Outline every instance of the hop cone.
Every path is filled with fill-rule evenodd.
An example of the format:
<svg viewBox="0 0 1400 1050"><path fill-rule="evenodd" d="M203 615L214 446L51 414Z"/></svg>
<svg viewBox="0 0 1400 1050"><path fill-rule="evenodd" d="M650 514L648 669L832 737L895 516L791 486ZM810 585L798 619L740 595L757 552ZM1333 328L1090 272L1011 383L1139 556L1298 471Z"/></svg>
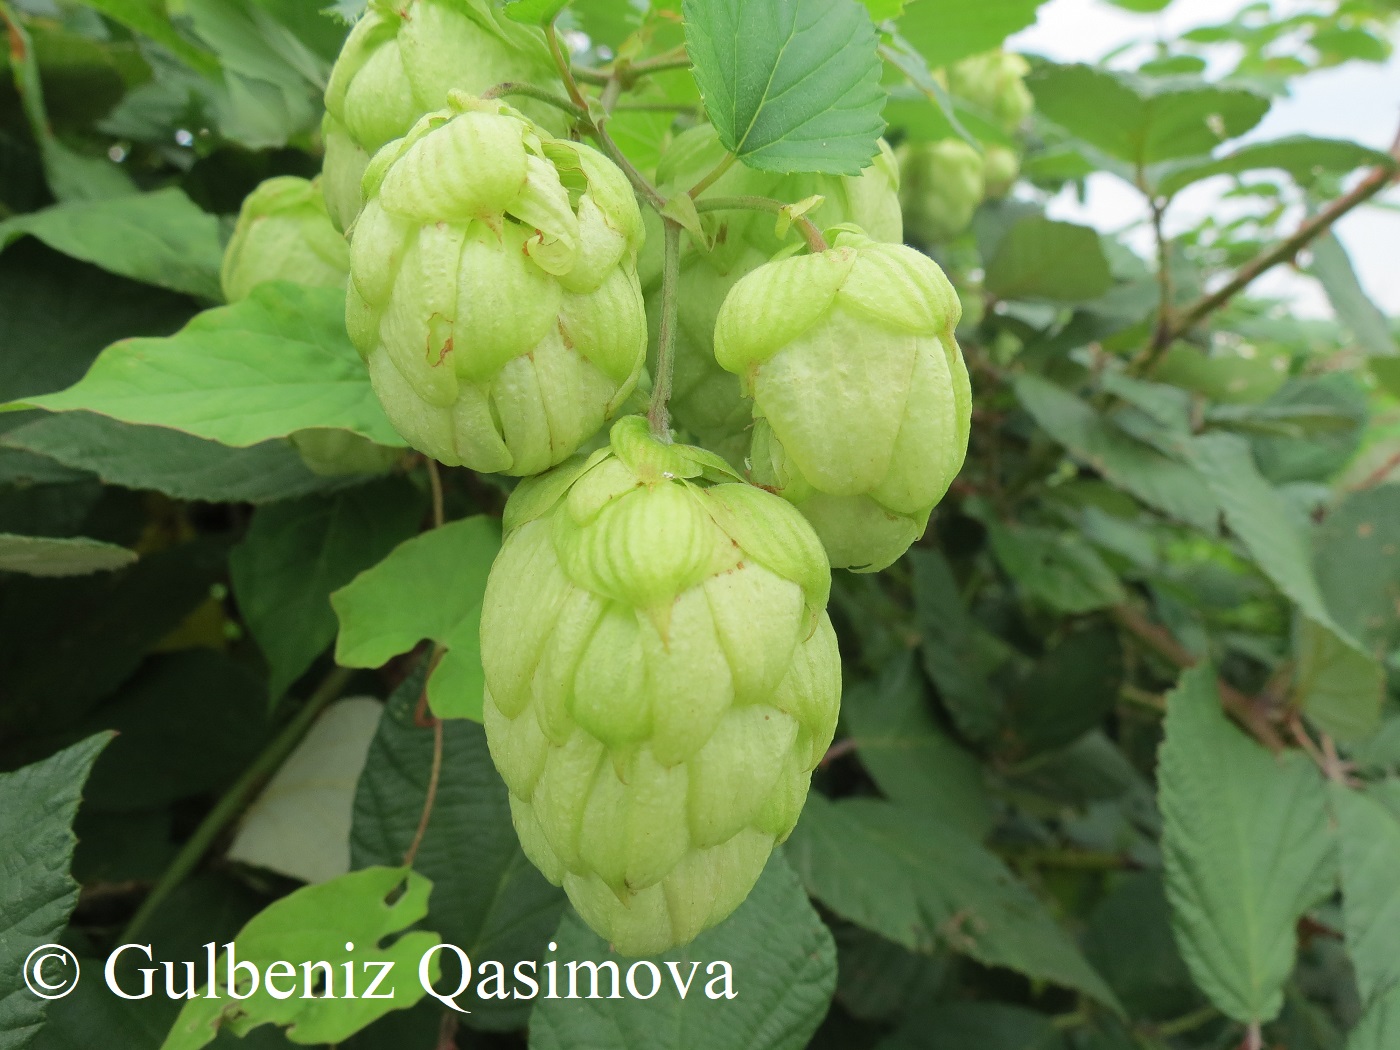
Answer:
<svg viewBox="0 0 1400 1050"><path fill-rule="evenodd" d="M283 176L265 180L245 199L222 263L221 283L225 298L232 303L245 298L254 286L265 281L284 280L317 286L343 287L349 270L349 250L343 236L331 225L318 185L302 178Z"/></svg>
<svg viewBox="0 0 1400 1050"><path fill-rule="evenodd" d="M624 417L612 429L610 447L518 486L505 511L506 540L488 579L481 624L486 733L492 756L510 791L513 819L526 854L552 882L562 885L580 915L623 954L654 954L683 943L722 920L747 896L772 850L795 827L814 769L834 734L840 690L840 665L834 634L824 608L831 580L821 545L806 522L783 500L740 482L712 452L653 441L640 417Z"/></svg>
<svg viewBox="0 0 1400 1050"><path fill-rule="evenodd" d="M371 0L368 10L351 31L334 66L326 90L324 190L332 218L340 229L348 228L362 205L361 178L372 155L387 143L406 134L423 114L445 107L452 89L478 94L499 83L510 81L552 82L555 76L550 56L540 32L500 16L488 0ZM549 120L547 108L526 106L526 112L538 120Z"/></svg>
<svg viewBox="0 0 1400 1050"><path fill-rule="evenodd" d="M584 144L554 139L506 104L455 95L452 108L423 118L408 135L377 153L365 177L367 200L352 237L347 329L368 364L371 380L390 420L410 444L446 464L518 475L537 473L566 459L597 431L633 389L644 363L647 327L634 264L642 236L641 216L631 187L613 162Z"/></svg>
<svg viewBox="0 0 1400 1050"><path fill-rule="evenodd" d="M912 241L926 245L949 240L968 227L975 211L985 196L984 159L974 147L960 138L902 146L899 156L901 171L901 196L907 230Z"/></svg>
<svg viewBox="0 0 1400 1050"><path fill-rule="evenodd" d="M1021 55L998 50L969 57L953 65L948 72L949 87L956 94L965 99L1009 131L1021 124L1033 109L1034 101L1023 80L1031 68Z"/></svg>
<svg viewBox="0 0 1400 1050"><path fill-rule="evenodd" d="M792 242L778 239L774 215L749 211L709 212L703 217L714 243L713 251L698 251L686 237L683 242L674 381L670 407L674 423L702 444L723 454L733 464L741 463L748 445L751 416L736 378L717 366L713 351L714 323L724 299L732 285ZM849 177L807 174L782 175L734 165L705 192L705 197L760 196L793 204L819 194L825 201L811 214L823 227L853 222L877 240L899 243L903 238L899 193L899 169L893 155L884 142L873 164L858 176ZM726 155L712 126L705 124L682 133L668 149L659 165L658 178L666 194L690 189ZM641 267L651 323L656 329L660 315L662 237L658 220L648 215L654 225Z"/></svg>
<svg viewBox="0 0 1400 1050"><path fill-rule="evenodd" d="M714 345L720 365L740 376L753 401L756 422L751 457L753 481L790 499L813 524L835 566L874 571L892 563L922 534L931 511L963 464L969 434L971 388L954 332L960 316L958 296L936 263L910 247L878 243L853 231L840 233L831 251L770 262L736 284L719 313Z"/></svg>

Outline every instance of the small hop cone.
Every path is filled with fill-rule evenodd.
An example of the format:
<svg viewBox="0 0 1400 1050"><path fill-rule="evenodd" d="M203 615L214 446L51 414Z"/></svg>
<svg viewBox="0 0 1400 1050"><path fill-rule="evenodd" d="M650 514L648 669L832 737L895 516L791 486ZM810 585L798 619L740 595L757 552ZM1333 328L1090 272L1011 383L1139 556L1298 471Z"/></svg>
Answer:
<svg viewBox="0 0 1400 1050"><path fill-rule="evenodd" d="M344 287L349 269L349 248L343 236L332 225L317 183L289 175L266 179L245 198L223 259L220 276L223 294L230 304L244 299L256 284L280 280L325 287Z"/></svg>
<svg viewBox="0 0 1400 1050"><path fill-rule="evenodd" d="M840 694L840 665L835 636L825 610L831 577L820 543L804 519L781 499L741 482L713 452L653 440L640 417L625 417L613 426L609 447L519 485L505 509L505 541L488 579L481 620L485 730L493 759L509 789L514 823L527 856L566 893L584 921L626 955L650 955L684 944L731 913L750 892L775 844L784 841L798 820L813 771L834 733Z"/></svg>
<svg viewBox="0 0 1400 1050"><path fill-rule="evenodd" d="M643 234L638 204L624 175L611 161L587 145L554 139L506 104L454 95L452 108L423 117L408 135L379 151L366 174L367 202L353 230L346 328L368 365L372 383L391 422L412 446L446 464L516 475L536 474L568 458L614 414L635 386L645 361L646 322L635 262Z"/></svg>
<svg viewBox="0 0 1400 1050"><path fill-rule="evenodd" d="M957 294L937 264L911 247L878 243L850 229L841 233L830 251L773 261L738 282L724 303L716 326L715 347L719 364L739 376L753 403L756 423L750 459L753 481L791 500L813 524L834 566L871 571L889 566L922 534L931 512L961 467L969 438L971 392L967 371L953 333L962 314Z"/></svg>
<svg viewBox="0 0 1400 1050"><path fill-rule="evenodd" d="M487 0L371 0L368 10L352 29L331 72L325 95L326 114L323 123L325 150L323 189L332 219L341 230L349 227L363 204L361 180L372 155L389 142L405 135L423 114L446 107L451 90L478 94L499 83L513 81L553 84L557 76L542 33L501 16ZM538 121L557 121L557 115L546 106L526 103L525 111Z"/></svg>
<svg viewBox="0 0 1400 1050"><path fill-rule="evenodd" d="M1024 81L1031 68L1025 58L1015 53L996 50L969 57L953 65L948 71L948 86L955 93L1001 125L1006 131L1014 131L1034 109L1034 100Z"/></svg>
<svg viewBox="0 0 1400 1050"><path fill-rule="evenodd" d="M911 241L924 245L940 243L952 239L968 227L978 206L986 196L985 161L975 147L959 138L902 146L899 155L901 174L901 195L906 227Z"/></svg>

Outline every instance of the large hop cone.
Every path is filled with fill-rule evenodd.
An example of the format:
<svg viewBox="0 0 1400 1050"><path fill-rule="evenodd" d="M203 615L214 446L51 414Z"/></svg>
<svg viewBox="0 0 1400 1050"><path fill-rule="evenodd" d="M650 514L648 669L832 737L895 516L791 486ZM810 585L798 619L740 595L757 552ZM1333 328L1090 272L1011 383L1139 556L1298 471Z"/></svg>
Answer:
<svg viewBox="0 0 1400 1050"><path fill-rule="evenodd" d="M969 438L970 390L968 375L953 333L961 315L958 296L937 264L911 247L878 243L854 231L841 232L830 251L770 262L735 284L721 311L714 336L718 363L738 375L752 400L756 422L750 458L753 481L790 499L814 525L834 566L873 571L893 563L922 533L932 510L962 466Z"/></svg>
<svg viewBox="0 0 1400 1050"><path fill-rule="evenodd" d="M683 241L675 367L670 409L675 424L700 443L723 454L733 464L741 463L749 441L750 413L735 378L715 364L712 335L720 306L732 285L794 241L777 237L775 215L738 210L707 213L702 218L713 246L710 251L697 250L687 236ZM822 227L854 222L876 240L900 243L903 237L899 192L899 168L888 146L882 143L873 164L857 176L771 173L735 164L706 191L704 197L758 196L793 204L820 194L824 201L811 215ZM662 157L656 176L667 195L690 189L726 156L713 127L706 123L680 134ZM652 330L660 324L662 240L659 220L647 215L652 226L641 268Z"/></svg>
<svg viewBox="0 0 1400 1050"><path fill-rule="evenodd" d="M254 286L265 281L286 280L315 286L344 287L349 268L349 249L343 236L331 225L318 184L295 176L280 176L263 181L244 201L221 265L221 284L225 298L231 303L245 298Z"/></svg>
<svg viewBox="0 0 1400 1050"><path fill-rule="evenodd" d="M489 0L370 0L369 8L350 33L333 68L326 91L324 191L333 221L342 229L349 227L362 205L361 178L372 155L385 144L406 134L422 114L446 107L450 90L478 94L499 83L511 81L551 83L557 78L541 32L503 17ZM546 107L524 106L534 119L549 119Z"/></svg>
<svg viewBox="0 0 1400 1050"><path fill-rule="evenodd" d="M799 818L812 772L832 738L839 704L840 668L835 636L824 609L831 577L820 543L806 522L785 501L737 480L719 457L694 447L657 443L639 417L625 417L613 426L610 447L520 485L505 509L506 540L489 576L482 613L481 649L485 678L485 725L492 756L509 789L515 826L527 855L553 883L562 885L581 917L624 954L654 954L683 943L725 918L749 893L775 844L785 840Z"/></svg>
<svg viewBox="0 0 1400 1050"><path fill-rule="evenodd" d="M951 239L968 227L978 206L986 194L986 161L976 148L961 139L951 139L903 145L898 155L901 169L901 199L910 240L921 245L935 244Z"/></svg>
<svg viewBox="0 0 1400 1050"><path fill-rule="evenodd" d="M552 138L506 104L454 95L453 107L422 119L407 136L380 150L366 174L367 203L353 231L346 323L389 419L411 445L446 464L518 475L537 473L566 459L599 430L632 390L644 364L647 326L634 262L643 236L640 212L628 180L610 160L586 145Z"/></svg>

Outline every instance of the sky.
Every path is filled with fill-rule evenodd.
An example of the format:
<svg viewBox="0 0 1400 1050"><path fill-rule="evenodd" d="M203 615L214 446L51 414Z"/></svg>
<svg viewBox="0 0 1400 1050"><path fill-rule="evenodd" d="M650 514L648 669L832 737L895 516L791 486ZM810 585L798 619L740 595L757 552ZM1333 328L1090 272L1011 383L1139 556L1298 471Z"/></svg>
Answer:
<svg viewBox="0 0 1400 1050"><path fill-rule="evenodd" d="M1400 56L1397 52L1386 66L1356 62L1297 80L1292 97L1276 101L1266 120L1240 141L1271 139L1297 134L1351 139L1379 149L1388 149L1400 127ZM1241 0L1175 0L1161 14L1136 15L1101 0L1050 0L1040 8L1037 24L1010 39L1007 47L1061 61L1095 61L1125 42L1158 37L1170 39L1196 26L1222 22L1245 3ZM1400 314L1400 213L1362 207L1341 221L1336 230L1372 300L1390 315ZM1091 176L1087 204L1081 207L1070 189L1055 199L1049 210L1055 218L1089 223L1103 230L1120 230L1146 215L1141 195L1110 175ZM1289 297L1302 315L1327 316L1331 311L1317 283L1281 267L1255 284L1258 292ZM1200 217L1218 208L1219 194L1230 183L1224 178L1204 182L1178 196L1167 216L1167 228L1188 228ZM1145 229L1128 240L1141 250L1150 249L1150 236ZM1299 7L1297 0L1274 0L1276 7ZM1400 204L1400 190L1391 190L1385 199Z"/></svg>

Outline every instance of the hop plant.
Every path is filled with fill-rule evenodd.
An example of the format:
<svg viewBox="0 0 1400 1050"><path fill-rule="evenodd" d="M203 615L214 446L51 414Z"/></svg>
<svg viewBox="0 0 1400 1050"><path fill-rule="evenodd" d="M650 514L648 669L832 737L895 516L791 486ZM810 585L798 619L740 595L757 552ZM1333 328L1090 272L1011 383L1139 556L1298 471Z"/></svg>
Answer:
<svg viewBox="0 0 1400 1050"><path fill-rule="evenodd" d="M912 241L922 244L939 243L950 239L967 228L986 191L983 156L973 146L961 139L952 138L937 141L913 144L902 147L899 156L901 170L901 194L906 228Z"/></svg>
<svg viewBox="0 0 1400 1050"><path fill-rule="evenodd" d="M366 173L367 202L353 233L346 327L369 367L372 382L391 422L411 445L446 464L518 475L538 473L570 457L617 410L636 384L645 360L646 320L635 265L644 230L633 191L622 172L600 152L580 143L554 139L505 103L455 95L449 109L424 117L409 134L378 153Z"/></svg>
<svg viewBox="0 0 1400 1050"><path fill-rule="evenodd" d="M723 305L716 327L715 348L720 365L740 376L756 417L751 458L752 480L792 501L814 525L834 566L875 571L891 564L922 534L931 511L962 466L969 436L971 388L954 332L962 312L956 292L936 263L910 247L878 243L855 231L844 231L829 251L770 262L736 284Z"/></svg>
<svg viewBox="0 0 1400 1050"><path fill-rule="evenodd" d="M840 666L835 635L825 611L831 577L820 543L808 524L783 500L737 480L720 458L695 447L661 444L634 415L614 424L608 448L520 484L505 509L505 542L487 581L481 624L485 725L491 754L509 789L513 820L526 854L553 883L561 884L581 917L624 954L654 954L683 943L725 918L747 896L775 844L784 841L798 820L813 769L832 740L840 698Z"/></svg>
<svg viewBox="0 0 1400 1050"><path fill-rule="evenodd" d="M1019 126L1034 108L1033 97L1023 81L1031 67L1020 54L996 50L965 58L948 69L948 85L953 92L968 101L1009 131Z"/></svg>
<svg viewBox="0 0 1400 1050"><path fill-rule="evenodd" d="M734 283L784 249L772 214L735 210L705 214L704 220L713 241L713 250L700 251L687 239L683 247L671 416L686 433L736 464L741 462L748 445L751 415L736 378L717 366L713 351L714 324L723 300ZM761 197L795 203L820 194L824 201L813 214L824 225L855 223L877 240L897 243L903 240L898 163L883 140L873 163L858 176L768 173L736 164L709 187L706 197ZM690 189L726 155L713 127L706 123L681 133L663 155L656 174L666 195ZM659 220L649 216L654 227L641 268L654 336L659 323L661 287L661 241Z"/></svg>
<svg viewBox="0 0 1400 1050"><path fill-rule="evenodd" d="M223 258L220 277L224 296L230 303L245 299L254 286L265 281L286 280L316 286L343 287L349 270L349 249L344 237L332 226L318 184L294 176L280 176L263 181L243 202L232 236Z"/></svg>
<svg viewBox="0 0 1400 1050"><path fill-rule="evenodd" d="M351 31L331 72L325 95L326 112L323 123L325 152L323 188L332 218L340 229L347 229L362 206L361 179L371 156L390 141L404 136L423 114L446 107L450 90L477 94L507 80L548 83L555 79L551 58L541 32L501 16L488 0L370 0L369 9ZM524 103L524 111L547 126L555 117L547 107Z"/></svg>
<svg viewBox="0 0 1400 1050"><path fill-rule="evenodd" d="M1004 146L991 145L986 147L984 158L984 185L986 197L990 199L997 199L1007 196L1020 173L1020 158L1014 150Z"/></svg>

